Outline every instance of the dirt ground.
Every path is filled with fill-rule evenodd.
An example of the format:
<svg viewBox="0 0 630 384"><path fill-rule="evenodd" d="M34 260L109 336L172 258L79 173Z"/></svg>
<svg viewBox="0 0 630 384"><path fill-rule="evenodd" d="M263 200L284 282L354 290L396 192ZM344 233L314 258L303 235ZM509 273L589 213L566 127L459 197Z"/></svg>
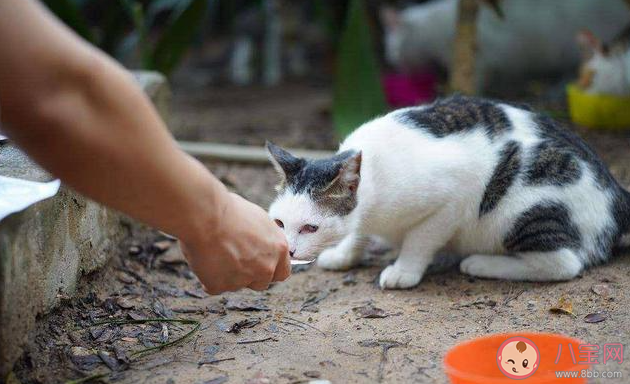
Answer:
<svg viewBox="0 0 630 384"><path fill-rule="evenodd" d="M348 273L323 271L315 266L297 269L290 280L262 293L246 291L213 297L206 296L178 254L176 244L150 231L136 228L106 269L85 278L80 297L68 301L53 313L41 319L14 374L23 383L53 383L105 373L103 380L119 383L300 383L320 379L336 383L409 382L446 383L442 362L445 351L462 341L495 332L532 331L557 332L596 344L630 342L630 257L622 254L606 265L592 268L573 281L561 283L519 283L476 279L460 274L456 267L438 270L426 276L418 287L404 291L382 291L374 284L381 269L393 260L388 256L368 254L362 266ZM245 90L220 91L204 97L201 93L175 97L175 121L189 127L183 138L256 144L270 138L284 145L326 148L335 146L328 115L329 99L320 88L294 86L277 95L265 90L240 99ZM264 206L272 200L275 180L272 168L209 163L209 167L234 190ZM585 133L626 186L630 181L629 140L622 135ZM158 317L198 320L200 327L193 335L179 343L140 357L132 352L175 340L194 328L195 324L162 323L90 326L96 322L109 319L145 320ZM622 371L623 379L594 381L628 383L630 363L610 363L596 369ZM549 312L562 297L573 303L573 315ZM589 324L584 316L599 312L604 321ZM300 96L289 98L283 109L281 100L293 93Z"/></svg>

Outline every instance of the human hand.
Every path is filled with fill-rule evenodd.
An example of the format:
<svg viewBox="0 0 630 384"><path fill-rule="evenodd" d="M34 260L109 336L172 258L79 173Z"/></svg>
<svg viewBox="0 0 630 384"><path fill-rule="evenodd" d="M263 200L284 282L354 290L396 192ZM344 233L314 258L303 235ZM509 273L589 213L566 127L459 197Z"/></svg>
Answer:
<svg viewBox="0 0 630 384"><path fill-rule="evenodd" d="M209 294L217 294L227 291L234 291L246 287L256 290L266 290L271 282L286 280L290 274L291 269L286 238L282 232L270 219L263 209L233 193L227 193L220 208L221 212L214 221L214 228L209 228L204 232L196 234L186 239L182 238L182 249L192 269L196 274Z"/></svg>

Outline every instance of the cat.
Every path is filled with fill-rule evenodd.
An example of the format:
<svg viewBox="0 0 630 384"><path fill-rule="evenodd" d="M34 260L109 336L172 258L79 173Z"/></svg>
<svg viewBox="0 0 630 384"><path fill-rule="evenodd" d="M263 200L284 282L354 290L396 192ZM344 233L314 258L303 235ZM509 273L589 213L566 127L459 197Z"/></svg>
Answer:
<svg viewBox="0 0 630 384"><path fill-rule="evenodd" d="M269 207L269 215L286 234L292 259L309 260L318 256L318 265L326 269L341 270L353 267L360 261L367 236L375 235L388 240L399 254L395 263L381 271L379 282L382 289L401 289L413 287L420 282L427 267L438 253L456 254L464 257L459 266L463 273L477 277L529 281L559 281L573 279L586 267L607 261L614 247L629 244L630 236L625 235L630 227L630 194L618 184L599 158L583 140L548 117L535 113L527 108L480 98L454 96L426 105L399 109L362 125L346 138L335 156L314 160L295 157L285 150L267 142L268 157L281 177L277 197Z"/></svg>
<svg viewBox="0 0 630 384"><path fill-rule="evenodd" d="M579 33L577 39L582 49L583 62L580 69L580 76L577 84L588 93L624 96L630 95L630 24L621 33L608 43L604 43L599 39L590 31L586 30Z"/></svg>
<svg viewBox="0 0 630 384"><path fill-rule="evenodd" d="M630 16L630 8L620 0L505 0L498 3L505 18L500 18L493 10L483 5L478 16L478 36L477 76L481 84L488 83L492 85L508 79L510 83L533 76L575 71L578 67L580 58L574 43L575 34L580 30L586 28L593 30L596 34L606 40L612 37L622 29ZM423 4L411 6L399 11L389 7L383 8L381 14L384 30L384 41L386 57L395 68L408 72L434 63L445 69L449 67L453 50L458 0L434 0Z"/></svg>

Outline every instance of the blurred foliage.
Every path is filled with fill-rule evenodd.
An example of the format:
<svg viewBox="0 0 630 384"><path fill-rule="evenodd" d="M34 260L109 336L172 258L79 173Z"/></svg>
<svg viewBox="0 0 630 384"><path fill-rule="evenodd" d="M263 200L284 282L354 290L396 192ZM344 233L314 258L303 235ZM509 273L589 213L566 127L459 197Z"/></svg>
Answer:
<svg viewBox="0 0 630 384"><path fill-rule="evenodd" d="M140 57L134 65L139 65L143 68L156 70L169 75L181 60L188 49L207 14L208 3L213 0L154 0L150 1L132 0L44 0L44 2L60 19L84 38L123 62L127 61L136 56ZM99 18L91 19L86 15L95 8Z"/></svg>
<svg viewBox="0 0 630 384"><path fill-rule="evenodd" d="M362 0L351 0L347 14L347 21L341 36L337 57L337 65L334 83L333 119L336 130L340 137L344 137L361 124L386 111L387 107L380 76L380 70L373 44L371 31L368 22L368 17Z"/></svg>

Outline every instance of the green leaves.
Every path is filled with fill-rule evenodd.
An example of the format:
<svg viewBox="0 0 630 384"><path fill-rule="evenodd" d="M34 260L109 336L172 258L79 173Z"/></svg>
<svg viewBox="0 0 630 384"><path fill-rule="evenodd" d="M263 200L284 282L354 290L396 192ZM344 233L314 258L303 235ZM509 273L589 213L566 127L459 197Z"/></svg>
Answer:
<svg viewBox="0 0 630 384"><path fill-rule="evenodd" d="M58 17L67 25L85 39L91 42L94 42L94 37L80 11L80 4L72 0L44 0L45 5Z"/></svg>
<svg viewBox="0 0 630 384"><path fill-rule="evenodd" d="M131 62L137 62L136 54L139 54L140 64L143 68L157 70L168 76L181 60L206 16L208 0L155 0L144 3L139 0L111 0L94 29L96 33L92 31L82 13L83 8L93 0L44 0L45 4L66 24L87 40L120 59L129 57L134 58ZM171 13L166 23L159 21L158 14ZM152 32L156 29L160 31L156 38L152 38ZM131 33L125 32L131 22L133 29Z"/></svg>
<svg viewBox="0 0 630 384"><path fill-rule="evenodd" d="M334 85L333 118L335 128L339 136L344 137L361 124L378 115L388 110L380 78L380 71L372 43L371 35L363 0L351 0L349 7L346 25L342 35L338 51L336 71Z"/></svg>
<svg viewBox="0 0 630 384"><path fill-rule="evenodd" d="M147 63L149 68L157 70L167 75L169 75L183 56L193 39L206 14L207 0L190 0L182 2L183 6L179 6L173 13L170 19L167 27L156 44L151 57L151 62Z"/></svg>

